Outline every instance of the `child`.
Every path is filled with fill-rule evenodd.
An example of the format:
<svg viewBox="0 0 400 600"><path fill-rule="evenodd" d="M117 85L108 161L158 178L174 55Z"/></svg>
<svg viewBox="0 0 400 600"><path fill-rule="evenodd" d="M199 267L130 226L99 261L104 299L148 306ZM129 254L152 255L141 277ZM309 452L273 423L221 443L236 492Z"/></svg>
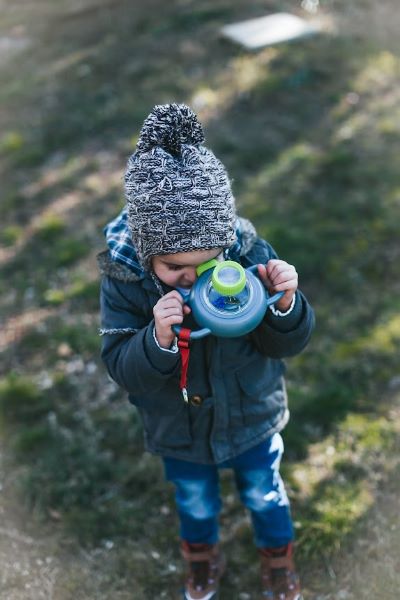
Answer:
<svg viewBox="0 0 400 600"><path fill-rule="evenodd" d="M125 177L127 208L105 228L109 250L99 257L103 277L101 299L103 345L102 357L112 378L128 392L142 419L147 450L162 457L167 479L175 484L177 509L180 521L181 553L189 567L184 592L185 600L210 600L216 598L219 580L224 569L224 559L218 544L218 516L221 506L218 485L218 471L223 468L232 468L241 500L251 513L256 544L261 560L262 598L299 600L300 589L292 558L293 531L288 500L279 472L283 443L280 434L289 417L283 376L285 371L282 359L299 353L307 344L314 324L313 311L297 287L297 274L294 267L279 259L270 245L258 237L250 222L235 215L235 205L226 171L214 154L202 145L204 139L201 126L193 112L183 104L155 106L144 123L136 150L129 160ZM271 293L283 291L284 295L265 315L260 325L248 335L229 339L211 336L192 342L187 379L188 402L184 401L180 389L181 357L172 326L183 324L190 329L198 327L183 300L196 278L196 267L211 258L236 260L246 267L257 263L260 278Z"/></svg>

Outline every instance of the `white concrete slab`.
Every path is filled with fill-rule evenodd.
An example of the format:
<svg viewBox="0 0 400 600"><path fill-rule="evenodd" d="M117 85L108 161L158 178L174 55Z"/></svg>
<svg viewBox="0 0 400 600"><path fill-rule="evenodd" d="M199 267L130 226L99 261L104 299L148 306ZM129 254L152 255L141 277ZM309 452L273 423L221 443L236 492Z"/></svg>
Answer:
<svg viewBox="0 0 400 600"><path fill-rule="evenodd" d="M320 31L317 23L312 23L292 14L286 13L275 13L275 14L235 23L224 26L221 30L222 35L248 49L254 50L263 47L297 39L312 35Z"/></svg>

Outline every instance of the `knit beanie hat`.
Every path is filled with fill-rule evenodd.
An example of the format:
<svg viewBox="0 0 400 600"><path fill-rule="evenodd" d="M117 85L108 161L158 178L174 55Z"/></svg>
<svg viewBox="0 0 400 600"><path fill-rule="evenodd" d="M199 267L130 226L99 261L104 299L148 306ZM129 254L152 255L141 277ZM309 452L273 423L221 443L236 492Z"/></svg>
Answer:
<svg viewBox="0 0 400 600"><path fill-rule="evenodd" d="M125 186L129 227L139 260L144 268L151 270L151 257L155 256L230 246L236 240L235 227L235 204L226 170L210 150L203 146L204 138L202 127L193 111L185 104L156 105L143 124L135 152L129 159L125 176Z"/></svg>

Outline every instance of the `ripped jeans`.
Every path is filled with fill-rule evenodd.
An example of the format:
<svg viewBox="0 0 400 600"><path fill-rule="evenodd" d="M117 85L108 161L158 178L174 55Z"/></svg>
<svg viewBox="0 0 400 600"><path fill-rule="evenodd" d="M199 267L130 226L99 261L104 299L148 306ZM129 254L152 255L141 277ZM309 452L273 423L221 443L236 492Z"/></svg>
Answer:
<svg viewBox="0 0 400 600"><path fill-rule="evenodd" d="M176 490L175 500L180 520L180 537L190 543L217 543L219 536L218 518L221 507L221 500L219 490L219 470L229 468L233 470L236 484L242 503L250 512L253 524L255 543L259 548L284 546L294 538L288 498L279 471L280 462L283 452L283 441L279 433L275 433L265 441L236 457L217 465L206 465L170 458L163 457L167 481L174 483Z"/></svg>

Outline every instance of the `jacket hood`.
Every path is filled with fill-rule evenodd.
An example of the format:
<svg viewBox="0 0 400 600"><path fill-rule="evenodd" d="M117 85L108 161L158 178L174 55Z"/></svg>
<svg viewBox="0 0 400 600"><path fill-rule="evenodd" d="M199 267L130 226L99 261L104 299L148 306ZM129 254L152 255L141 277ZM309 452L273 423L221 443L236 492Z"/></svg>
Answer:
<svg viewBox="0 0 400 600"><path fill-rule="evenodd" d="M104 232L108 249L100 253L97 258L101 274L110 276L121 281L137 281L146 278L148 274L139 263L136 250L132 240L128 224L128 218L127 209L125 206L118 216L105 226ZM239 261L241 256L244 256L252 247L257 237L256 230L250 221L244 218L238 217L236 223L236 234L237 240L233 245L224 251L226 259Z"/></svg>

